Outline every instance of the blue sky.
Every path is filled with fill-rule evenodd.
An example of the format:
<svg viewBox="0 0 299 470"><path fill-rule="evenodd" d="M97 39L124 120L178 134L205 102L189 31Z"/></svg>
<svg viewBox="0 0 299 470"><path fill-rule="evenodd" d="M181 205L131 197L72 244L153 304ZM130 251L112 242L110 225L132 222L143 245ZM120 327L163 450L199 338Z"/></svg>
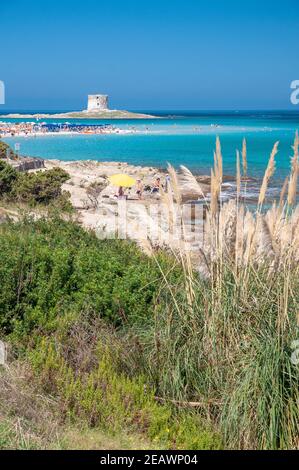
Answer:
<svg viewBox="0 0 299 470"><path fill-rule="evenodd" d="M271 1L267 0L220 1L182 0L111 0L59 1L9 0L0 2L0 79L6 84L6 104L2 109L81 109L85 107L87 93L109 93L111 107L133 109L278 109L294 108L290 103L290 82L299 78L298 46L299 14L298 0Z"/></svg>

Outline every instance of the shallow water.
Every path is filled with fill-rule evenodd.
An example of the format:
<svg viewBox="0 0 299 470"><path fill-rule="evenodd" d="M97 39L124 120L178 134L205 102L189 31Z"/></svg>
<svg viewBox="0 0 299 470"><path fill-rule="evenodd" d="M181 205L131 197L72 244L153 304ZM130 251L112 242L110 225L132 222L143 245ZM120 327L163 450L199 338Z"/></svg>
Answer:
<svg viewBox="0 0 299 470"><path fill-rule="evenodd" d="M280 184L288 173L295 131L299 128L299 111L287 112L251 111L249 112L212 112L198 113L194 112L166 113L160 113L162 119L134 120L70 120L46 119L45 122L67 122L82 124L112 124L123 129L134 129L137 133L121 135L65 135L33 137L13 137L4 139L11 144L20 143L21 154L68 161L76 160L123 161L134 164L165 167L168 162L177 167L181 164L187 166L193 171L203 174L208 174L213 163L213 151L217 134L221 140L225 174L234 175L236 164L236 149L241 150L243 137L247 138L248 172L249 176L260 179L264 173L273 144L279 139L279 152L276 158L276 173L272 181L272 189ZM257 193L253 182L246 190ZM24 121L24 119L7 119L11 122Z"/></svg>

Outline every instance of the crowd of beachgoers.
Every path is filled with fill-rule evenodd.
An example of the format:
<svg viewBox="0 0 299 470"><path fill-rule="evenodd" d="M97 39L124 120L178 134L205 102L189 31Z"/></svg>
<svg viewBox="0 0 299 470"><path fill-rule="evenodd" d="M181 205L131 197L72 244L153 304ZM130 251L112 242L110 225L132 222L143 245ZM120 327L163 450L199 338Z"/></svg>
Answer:
<svg viewBox="0 0 299 470"><path fill-rule="evenodd" d="M124 186L120 185L118 187L118 191L112 195L118 199L125 199L132 198L133 193L133 200L136 193L136 198L142 200L145 194L150 195L154 194L159 196L161 189L167 193L169 189L170 185L170 178L169 174L165 174L165 182L163 183L160 176L156 176L151 182L144 184L143 180L139 178L134 182L133 186L128 188Z"/></svg>
<svg viewBox="0 0 299 470"><path fill-rule="evenodd" d="M135 132L133 128L127 130L119 128L109 124L92 125L76 124L65 122L67 123L57 123L35 122L0 122L0 137L21 136L33 136L65 134L84 134L88 135L103 134L117 134L130 133Z"/></svg>

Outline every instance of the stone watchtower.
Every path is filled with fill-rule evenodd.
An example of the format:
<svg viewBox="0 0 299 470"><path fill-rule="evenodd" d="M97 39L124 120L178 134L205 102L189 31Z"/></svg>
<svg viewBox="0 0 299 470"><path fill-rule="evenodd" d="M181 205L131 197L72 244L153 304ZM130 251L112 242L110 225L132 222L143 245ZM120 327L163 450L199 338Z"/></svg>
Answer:
<svg viewBox="0 0 299 470"><path fill-rule="evenodd" d="M87 111L90 112L94 112L102 110L107 110L108 108L108 95L100 95L96 94L98 95L88 95L88 106Z"/></svg>

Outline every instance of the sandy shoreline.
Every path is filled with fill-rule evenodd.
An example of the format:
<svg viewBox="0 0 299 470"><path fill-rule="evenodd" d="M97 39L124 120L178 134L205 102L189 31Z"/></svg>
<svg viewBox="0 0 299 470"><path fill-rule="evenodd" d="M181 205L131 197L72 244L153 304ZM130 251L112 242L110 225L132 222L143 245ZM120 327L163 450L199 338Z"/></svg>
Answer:
<svg viewBox="0 0 299 470"><path fill-rule="evenodd" d="M109 124L101 124L97 125L93 124L72 124L68 122L55 124L49 124L45 122L21 122L17 123L9 122L0 122L0 137L8 138L15 137L27 138L28 137L58 136L93 135L106 135L117 134L115 135L123 134L127 135L128 134L136 133L135 127L132 127L125 129Z"/></svg>
<svg viewBox="0 0 299 470"><path fill-rule="evenodd" d="M134 130L120 129L115 129L113 130L106 130L99 132L86 132L68 131L50 132L52 131L42 132L30 132L32 133L17 132L12 135L11 133L1 133L1 137L5 138L18 137L22 137L26 138L33 137L40 137L55 136L53 137L62 136L67 136L86 135L84 136L93 135L97 135L126 134L124 135L130 134L134 134L138 132Z"/></svg>
<svg viewBox="0 0 299 470"><path fill-rule="evenodd" d="M53 113L55 114L45 113L26 114L18 113L12 113L5 115L0 115L0 119L3 118L10 118L17 119L21 118L30 119L66 119L64 118L73 119L134 119L147 119L160 118L157 116L151 115L149 114L137 113L124 110L103 110L95 112L78 111L62 113Z"/></svg>

